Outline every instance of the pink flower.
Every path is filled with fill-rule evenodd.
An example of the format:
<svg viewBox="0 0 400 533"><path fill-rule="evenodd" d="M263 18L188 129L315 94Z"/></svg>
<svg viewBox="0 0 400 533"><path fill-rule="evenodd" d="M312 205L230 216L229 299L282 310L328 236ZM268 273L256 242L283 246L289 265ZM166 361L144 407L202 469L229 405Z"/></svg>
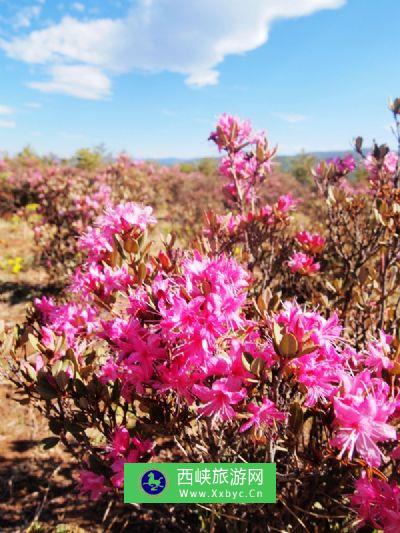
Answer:
<svg viewBox="0 0 400 533"><path fill-rule="evenodd" d="M246 396L245 388L241 388L241 380L238 378L223 378L214 382L211 389L202 385L195 385L191 388L193 392L204 404L199 408L199 412L206 416L211 416L216 421L222 421L229 420L235 416L235 412L232 406L243 400Z"/></svg>
<svg viewBox="0 0 400 533"><path fill-rule="evenodd" d="M335 312L327 319L315 311L311 311L304 310L297 302L286 301L283 305L283 310L276 315L276 321L281 325L285 326L287 332L292 333L296 338L299 345L299 351L301 352L303 348L303 343L311 340L316 349L322 350L324 356L334 359L342 360L336 349L336 345L340 339L342 328L339 322L338 316Z"/></svg>
<svg viewBox="0 0 400 533"><path fill-rule="evenodd" d="M332 446L341 448L339 459L346 453L350 460L356 451L370 466L380 467L382 454L376 443L396 439L396 428L386 422L395 409L395 402L390 396L389 386L379 378L371 378L370 371L366 370L354 377L348 376L343 379L342 394L338 397L334 398L333 402L335 415L334 425L336 429L334 437L331 441Z"/></svg>
<svg viewBox="0 0 400 533"><path fill-rule="evenodd" d="M295 371L297 381L305 388L306 396L304 405L308 407L312 407L318 402L325 404L337 393L344 372L342 364L338 362L326 357L319 351L293 359L290 363L290 367Z"/></svg>
<svg viewBox="0 0 400 533"><path fill-rule="evenodd" d="M126 457L119 457L115 459L111 465L111 468L114 474L111 478L111 482L114 487L118 488L122 488L124 484L124 464L129 463L138 462L138 454L136 450L131 450Z"/></svg>
<svg viewBox="0 0 400 533"><path fill-rule="evenodd" d="M261 207L260 210L260 217L263 218L267 219L267 220L270 224L273 220L273 216L272 218L273 212L273 208L269 205L268 204L266 205Z"/></svg>
<svg viewBox="0 0 400 533"><path fill-rule="evenodd" d="M283 195L279 197L275 205L277 210L282 213L286 213L292 209L296 204L296 199L295 201L290 193L289 194Z"/></svg>
<svg viewBox="0 0 400 533"><path fill-rule="evenodd" d="M399 461L400 459L400 445L393 450L391 456L395 461Z"/></svg>
<svg viewBox="0 0 400 533"><path fill-rule="evenodd" d="M324 248L325 244L325 238L318 234L312 234L307 231L303 231L296 234L296 239L303 247L306 251L312 254L317 254L322 252Z"/></svg>
<svg viewBox="0 0 400 533"><path fill-rule="evenodd" d="M254 175L257 170L258 164L256 158L248 158L244 152L237 152L231 156L223 158L220 163L219 170L222 175L230 179L235 175L238 179L243 180L251 179Z"/></svg>
<svg viewBox="0 0 400 533"><path fill-rule="evenodd" d="M252 131L252 129L250 121L242 121L236 117L224 113L219 119L215 131L211 133L210 140L213 140L217 145L220 150L228 148L232 149L236 149L241 145L247 142L249 142Z"/></svg>
<svg viewBox="0 0 400 533"><path fill-rule="evenodd" d="M295 273L297 272L303 275L312 275L317 273L320 269L320 263L314 261L313 257L301 252L296 252L289 258L288 265L291 271Z"/></svg>
<svg viewBox="0 0 400 533"><path fill-rule="evenodd" d="M386 154L386 155L384 159L384 165L385 171L391 174L394 174L397 168L398 156L395 152L391 151Z"/></svg>
<svg viewBox="0 0 400 533"><path fill-rule="evenodd" d="M109 455L112 457L117 457L126 453L128 449L131 438L128 431L126 427L120 426L115 429L112 439Z"/></svg>
<svg viewBox="0 0 400 533"><path fill-rule="evenodd" d="M395 173L397 166L397 162L398 158L396 152L388 152L384 157L382 165L380 165L378 160L374 156L372 153L368 154L364 161L365 166L371 175L372 179L376 177L380 168L387 174L392 175Z"/></svg>
<svg viewBox="0 0 400 533"><path fill-rule="evenodd" d="M356 508L361 521L360 526L366 523L370 523L377 529L382 530L386 533L398 533L400 530L400 486L394 483L390 484L383 480L374 478L369 480L364 471L361 476L356 482L355 486L356 490L350 499L352 506Z"/></svg>
<svg viewBox="0 0 400 533"><path fill-rule="evenodd" d="M114 207L108 206L103 215L99 216L96 220L93 228L88 228L87 232L80 238L79 243L80 249L88 251L89 260L96 262L102 259L105 254L113 251L114 241L114 236L118 234L132 236L136 237L145 231L148 226L156 223L156 218L152 215L153 209L148 206L141 206L133 202L128 202Z"/></svg>
<svg viewBox="0 0 400 533"><path fill-rule="evenodd" d="M35 361L35 371L37 372L45 366L45 364L42 356L41 355L37 355Z"/></svg>
<svg viewBox="0 0 400 533"><path fill-rule="evenodd" d="M35 306L42 312L43 319L46 324L42 329L44 343L53 343L53 337L52 332L59 336L65 335L70 346L74 343L78 336L84 333L91 333L97 328L97 314L94 308L89 305L83 305L73 302L69 302L59 305L55 305L51 299L46 299L44 296L41 300L35 299Z"/></svg>
<svg viewBox="0 0 400 533"><path fill-rule="evenodd" d="M204 376L204 372L199 369L194 368L189 371L187 367L182 364L179 358L175 358L171 364L164 363L158 370L160 377L160 383L155 383L155 388L162 392L173 390L180 398L184 398L189 404L193 403L193 396L191 392L192 387L200 381Z"/></svg>
<svg viewBox="0 0 400 533"><path fill-rule="evenodd" d="M149 383L153 375L153 367L156 361L165 359L166 354L162 344L162 340L159 334L143 327L138 319L133 317L124 319L116 318L110 321L101 323L104 329L98 333L100 337L106 339L112 349L112 354L105 364L100 368L100 378L103 382L114 381L118 376L122 382L122 396L130 402L132 391L142 391L144 383Z"/></svg>
<svg viewBox="0 0 400 533"><path fill-rule="evenodd" d="M354 158L351 154L347 154L344 158L338 157L331 159L327 159L325 163L335 165L338 174L344 175L354 171L356 167L356 163Z"/></svg>
<svg viewBox="0 0 400 533"><path fill-rule="evenodd" d="M286 332L295 335L298 345L298 353L302 353L305 347L309 353L291 359L288 366L294 373L299 383L305 387L306 395L305 406L313 406L318 402L327 403L337 391L345 371L344 366L351 355L346 350L340 351L337 346L339 342L342 329L336 314L326 319L315 311L305 311L297 303L285 302L283 311L278 314L275 319L279 325L284 326Z"/></svg>
<svg viewBox="0 0 400 533"><path fill-rule="evenodd" d="M246 291L248 284L248 275L234 260L222 257L215 259L203 257L196 251L192 257L186 258L182 264L182 275L169 280L167 284L163 283L158 279L157 283L159 295L158 307L162 318L160 324L162 334L170 345L175 345L174 352L176 356L182 356L181 363L189 368L198 367L205 371L219 339L225 335L242 327L246 323L242 314L242 306L246 299Z"/></svg>
<svg viewBox="0 0 400 533"><path fill-rule="evenodd" d="M78 244L79 248L88 252L89 257L95 260L99 259L107 252L112 252L113 247L113 243L106 236L99 227L89 227L86 232L80 238Z"/></svg>
<svg viewBox="0 0 400 533"><path fill-rule="evenodd" d="M226 215L221 215L216 217L216 221L224 228L229 235L233 235L239 230L240 224L246 221L246 218L242 215L234 215L230 213Z"/></svg>
<svg viewBox="0 0 400 533"><path fill-rule="evenodd" d="M149 225L156 224L157 220L153 215L153 209L149 206L141 206L133 202L128 202L123 204L119 204L114 207L110 207L106 208L104 214L97 218L96 225L109 233L115 234L129 231L135 227L139 228L143 233Z"/></svg>
<svg viewBox="0 0 400 533"><path fill-rule="evenodd" d="M368 344L367 348L363 354L364 364L379 375L381 375L383 369L389 369L393 368L394 364L393 360L389 358L390 352L390 345L393 339L391 335L386 334L384 331L380 331L380 335L379 339L374 339L370 342Z"/></svg>
<svg viewBox="0 0 400 533"><path fill-rule="evenodd" d="M79 471L81 493L88 493L91 499L95 500L99 499L102 495L109 491L109 489L106 485L106 480L104 476L96 474L88 470L83 469Z"/></svg>
<svg viewBox="0 0 400 533"><path fill-rule="evenodd" d="M131 438L127 429L123 427L119 427L114 433L111 446L111 450L108 455L113 461L111 465L111 468L114 474L111 478L112 485L118 488L123 487L124 477L124 464L139 462L142 457L152 449L153 444L150 440L142 441L135 437Z"/></svg>
<svg viewBox="0 0 400 533"><path fill-rule="evenodd" d="M264 396L261 407L252 402L248 405L247 409L252 415L250 419L244 424L240 427L240 432L244 432L253 426L260 427L258 426L265 425L270 426L274 424L275 421L283 421L286 419L286 415L278 410L274 402L270 401L270 400Z"/></svg>
<svg viewBox="0 0 400 533"><path fill-rule="evenodd" d="M96 295L106 299L116 291L125 291L133 282L133 277L129 274L127 264L120 267L111 268L109 265L90 263L85 270L78 268L73 275L70 288L71 292L79 294L86 297Z"/></svg>

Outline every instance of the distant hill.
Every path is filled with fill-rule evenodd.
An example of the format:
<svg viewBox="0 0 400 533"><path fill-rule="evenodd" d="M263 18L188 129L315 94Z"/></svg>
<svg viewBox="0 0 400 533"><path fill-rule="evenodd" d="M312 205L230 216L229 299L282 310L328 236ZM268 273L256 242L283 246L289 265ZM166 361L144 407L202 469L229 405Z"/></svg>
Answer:
<svg viewBox="0 0 400 533"><path fill-rule="evenodd" d="M189 163L193 164L205 158L176 158L170 157L172 158L155 158L148 161L153 161L161 165L169 166L173 166L179 164ZM304 152L305 155L310 155L314 156L317 160L327 159L337 157L342 157L351 152L351 149L347 150L337 151L324 151L308 152ZM299 154L295 155L285 155L277 156L275 161L281 164L283 170L287 170L289 166L290 161L304 154Z"/></svg>

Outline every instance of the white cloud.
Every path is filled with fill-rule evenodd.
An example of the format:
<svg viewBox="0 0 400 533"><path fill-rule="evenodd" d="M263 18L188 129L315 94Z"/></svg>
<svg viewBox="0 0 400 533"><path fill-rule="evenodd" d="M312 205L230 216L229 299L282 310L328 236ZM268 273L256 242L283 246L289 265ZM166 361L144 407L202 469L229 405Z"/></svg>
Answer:
<svg viewBox="0 0 400 533"><path fill-rule="evenodd" d="M299 123L305 121L308 117L305 115L293 113L281 113L275 112L277 113L271 113L275 116L288 123Z"/></svg>
<svg viewBox="0 0 400 533"><path fill-rule="evenodd" d="M0 115L10 115L14 113L14 111L11 107L4 105L0 105Z"/></svg>
<svg viewBox="0 0 400 533"><path fill-rule="evenodd" d="M94 67L85 65L54 65L50 70L51 79L47 81L29 83L30 88L31 87L47 93L52 93L67 94L85 99L96 100L107 97L110 93L111 84L109 78L98 69Z"/></svg>
<svg viewBox="0 0 400 533"><path fill-rule="evenodd" d="M96 70L98 81L102 75L100 95L109 94L110 84L105 88L105 77L131 72L146 72L153 73L167 71L183 75L187 84L198 86L218 84L218 67L227 55L244 53L255 49L267 42L270 25L275 19L305 16L322 9L332 9L345 5L345 0L138 0L124 18L107 18L83 21L70 17L65 17L57 24L8 41L0 41L0 45L10 57L31 64L41 64L47 67L52 78L50 82L35 82L30 85L40 90L48 91L57 87L57 91L83 97L91 92L82 89L80 82L74 74L79 65ZM70 66L71 81L66 80L66 65ZM77 83L77 90L72 89ZM66 92L61 87L68 87Z"/></svg>
<svg viewBox="0 0 400 533"><path fill-rule="evenodd" d="M32 21L40 15L42 8L40 5L32 5L34 6L29 6L20 9L15 17L12 26L17 30L23 28L27 28L31 26Z"/></svg>
<svg viewBox="0 0 400 533"><path fill-rule="evenodd" d="M85 5L79 2L74 2L71 7L76 11L81 12L85 11Z"/></svg>
<svg viewBox="0 0 400 533"><path fill-rule="evenodd" d="M0 128L14 128L15 126L16 125L14 121L10 120L0 120Z"/></svg>

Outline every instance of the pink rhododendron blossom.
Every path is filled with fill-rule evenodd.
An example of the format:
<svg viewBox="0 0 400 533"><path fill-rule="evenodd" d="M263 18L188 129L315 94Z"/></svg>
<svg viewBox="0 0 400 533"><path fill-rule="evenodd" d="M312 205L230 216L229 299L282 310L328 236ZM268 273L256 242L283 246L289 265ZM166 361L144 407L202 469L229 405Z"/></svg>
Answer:
<svg viewBox="0 0 400 533"><path fill-rule="evenodd" d="M383 369L389 369L393 368L394 364L393 360L389 357L390 353L390 345L393 339L393 337L380 330L379 339L374 339L369 342L363 356L364 364L379 375L381 375Z"/></svg>
<svg viewBox="0 0 400 533"><path fill-rule="evenodd" d="M150 440L142 441L136 437L131 438L128 431L125 427L120 427L115 430L110 447L109 457L112 459L111 468L114 474L111 478L111 482L113 486L119 488L123 487L124 479L124 467L125 463L134 463L139 462L141 458L153 448L153 444Z"/></svg>
<svg viewBox="0 0 400 533"><path fill-rule="evenodd" d="M399 444L393 451L391 455L392 459L396 460L394 461L399 461L400 459L400 445Z"/></svg>
<svg viewBox="0 0 400 533"><path fill-rule="evenodd" d="M279 212L284 213L286 213L292 209L293 209L297 202L293 198L291 194L289 193L290 194L283 195L279 197L276 204L276 208Z"/></svg>
<svg viewBox="0 0 400 533"><path fill-rule="evenodd" d="M72 278L72 282L70 288L72 292L87 297L91 295L95 295L99 297L103 297L107 299L114 291L125 290L132 284L133 280L132 275L128 273L127 265L123 265L118 268L112 268L107 265L103 265L90 263L85 271L78 268L75 272Z"/></svg>
<svg viewBox="0 0 400 533"><path fill-rule="evenodd" d="M260 207L260 217L267 219L269 223L272 223L273 221L273 216L272 218L273 213L273 209L272 206L268 205L267 205Z"/></svg>
<svg viewBox="0 0 400 533"><path fill-rule="evenodd" d="M59 335L65 335L70 345L73 344L77 336L84 333L89 334L95 330L97 326L97 314L94 308L89 305L82 305L74 302L70 302L60 305L54 304L51 299L44 298L35 300L35 305L41 312L47 325L43 331L44 335L44 342L51 343L51 337L50 330Z"/></svg>
<svg viewBox="0 0 400 533"><path fill-rule="evenodd" d="M223 378L214 382L211 388L201 385L194 385L191 391L204 403L199 407L199 411L202 415L213 417L213 421L224 421L232 419L236 414L232 406L242 401L246 396L246 391L241 385L241 380L238 378Z"/></svg>
<svg viewBox="0 0 400 533"><path fill-rule="evenodd" d="M335 435L331 442L332 446L342 448L339 457L347 455L350 460L353 456L355 451L371 466L376 467L380 466L383 454L377 445L377 443L396 439L396 428L386 422L395 409L395 402L390 396L389 386L379 378L372 378L368 369L355 376L344 376L340 396L334 398L333 402L335 415L334 424L336 428Z"/></svg>
<svg viewBox="0 0 400 533"><path fill-rule="evenodd" d="M245 222L246 218L242 215L239 214L234 216L231 212L227 215L216 216L216 219L219 224L225 228L228 234L232 235L238 232L241 223Z"/></svg>
<svg viewBox="0 0 400 533"><path fill-rule="evenodd" d="M320 269L320 263L314 261L313 257L301 252L296 252L289 258L288 265L291 271L295 273L297 272L303 275L312 275L317 273Z"/></svg>
<svg viewBox="0 0 400 533"><path fill-rule="evenodd" d="M107 207L103 215L101 215L95 220L94 227L88 228L85 234L80 238L79 245L82 250L86 250L90 259L94 261L101 260L105 253L109 253L113 250L114 244L114 236L118 234L136 237L145 231L147 227L156 223L156 219L153 215L153 209L148 206L141 206L133 202L128 202L114 207Z"/></svg>
<svg viewBox="0 0 400 533"><path fill-rule="evenodd" d="M112 347L114 353L100 369L100 379L105 383L120 378L122 382L122 396L130 402L132 392L142 391L144 383L149 383L153 375L153 369L155 361L165 359L165 352L161 345L161 339L159 335L143 328L138 319L133 318L125 320L121 319L102 323L103 329L99 335L107 340Z"/></svg>
<svg viewBox="0 0 400 533"><path fill-rule="evenodd" d="M115 430L113 434L110 449L109 455L112 457L117 457L126 453L128 449L129 445L131 439L127 428L123 426L118 426Z"/></svg>
<svg viewBox="0 0 400 533"><path fill-rule="evenodd" d="M288 368L292 371L300 384L305 388L306 394L305 406L313 406L318 402L327 403L337 391L345 373L345 366L351 354L345 350L340 350L338 346L342 329L335 313L328 320L314 311L305 311L297 304L290 302L285 302L283 311L278 314L275 319L281 325L285 327L285 331L294 335L298 344L298 353L302 353L305 348L308 353L292 358L288 364Z"/></svg>
<svg viewBox="0 0 400 533"><path fill-rule="evenodd" d="M360 526L364 524L371 524L377 529L382 530L386 533L397 533L400 529L400 485L393 483L389 484L388 482L377 478L369 479L364 471L361 476L355 483L355 492L351 497L351 504L358 512L360 519Z"/></svg>
<svg viewBox="0 0 400 533"><path fill-rule="evenodd" d="M281 325L285 326L287 332L291 333L295 336L299 346L299 351L301 352L305 343L307 343L311 340L316 349L322 350L324 355L341 360L337 347L342 331L337 314L335 313L327 319L315 311L303 309L301 306L294 302L284 302L282 311L276 315L276 321Z"/></svg>
<svg viewBox="0 0 400 533"><path fill-rule="evenodd" d="M44 361L42 356L41 355L37 355L35 359L35 371L37 372L44 367Z"/></svg>
<svg viewBox="0 0 400 533"><path fill-rule="evenodd" d="M367 155L364 161L365 166L368 171L373 178L376 176L380 168L387 174L392 175L396 172L398 157L395 152L389 151L384 157L381 167L379 165L378 160L374 157L372 153Z"/></svg>
<svg viewBox="0 0 400 533"><path fill-rule="evenodd" d="M329 181L341 187L343 183L348 183L345 177L356 169L356 161L352 155L348 154L343 158L339 157L328 159L324 161L320 161L314 170L314 174L319 178L323 178L327 169L329 169Z"/></svg>
<svg viewBox="0 0 400 533"><path fill-rule="evenodd" d="M316 353L304 355L291 361L290 366L295 372L297 381L306 389L306 398L304 405L308 407L314 406L317 402L326 403L332 398L339 388L344 372L343 367L341 364L323 356L319 349Z"/></svg>
<svg viewBox="0 0 400 533"><path fill-rule="evenodd" d="M96 500L100 498L103 494L107 493L110 489L106 484L106 480L104 476L96 474L88 470L83 469L79 471L80 487L81 493L87 493L92 500Z"/></svg>
<svg viewBox="0 0 400 533"><path fill-rule="evenodd" d="M156 223L157 221L153 214L153 209L149 206L141 206L133 202L128 202L112 207L106 207L104 214L99 217L96 222L97 226L102 228L106 235L121 233L128 231L135 227L139 228L142 232L145 231L148 226Z"/></svg>
<svg viewBox="0 0 400 533"><path fill-rule="evenodd" d="M240 431L241 432L248 430L251 426L259 427L263 425L270 426L274 424L274 422L284 421L286 419L286 415L278 410L275 404L270 400L264 396L261 406L258 405L253 402L250 403L247 408L252 415L250 419L246 423L241 426Z"/></svg>
<svg viewBox="0 0 400 533"><path fill-rule="evenodd" d="M185 357L190 359L190 364L203 365L207 363L206 357L214 350L218 338L222 336L232 329L237 329L244 325L241 309L246 297L245 289L248 285L248 275L234 260L223 258L215 259L203 258L196 252L193 257L184 260L182 266L182 277L169 281L169 292L160 297L159 306L162 319L160 325L164 336L171 342L178 342L177 353L182 353Z"/></svg>
<svg viewBox="0 0 400 533"><path fill-rule="evenodd" d="M236 117L224 113L218 120L216 130L211 133L210 137L217 145L220 150L229 147L233 149L237 149L241 145L247 142L249 142L252 131L252 127L250 121L242 121Z"/></svg>
<svg viewBox="0 0 400 533"><path fill-rule="evenodd" d="M326 160L326 163L335 165L338 173L344 175L354 171L356 167L356 163L354 158L351 154L347 154L344 158L338 157L331 159Z"/></svg>
<svg viewBox="0 0 400 533"><path fill-rule="evenodd" d="M297 233L295 237L297 241L301 244L306 251L312 254L317 254L322 252L324 248L325 244L325 238L318 234L312 234L307 231L302 231Z"/></svg>

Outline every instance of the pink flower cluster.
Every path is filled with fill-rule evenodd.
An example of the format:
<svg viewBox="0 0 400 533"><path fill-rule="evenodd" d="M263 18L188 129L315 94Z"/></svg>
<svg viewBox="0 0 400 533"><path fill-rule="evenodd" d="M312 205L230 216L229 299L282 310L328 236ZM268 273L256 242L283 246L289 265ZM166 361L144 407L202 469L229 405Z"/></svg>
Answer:
<svg viewBox="0 0 400 533"><path fill-rule="evenodd" d="M369 522L378 530L382 530L386 533L397 533L400 529L400 485L393 483L390 484L384 480L375 478L369 479L364 471L362 475L356 482L356 490L354 494L351 498L351 504L358 512L360 519L359 527Z"/></svg>
<svg viewBox="0 0 400 533"><path fill-rule="evenodd" d="M153 444L151 441L142 441L136 437L131 437L126 427L122 426L118 426L115 430L111 438L111 442L107 449L106 456L110 460L110 464L113 474L110 480L113 487L120 488L123 486L124 476L124 464L127 462L131 463L138 462L147 454L152 450ZM80 485L80 490L82 494L87 493L92 500L96 500L111 489L106 480L105 476L101 474L97 474L89 470L83 469L79 471Z"/></svg>
<svg viewBox="0 0 400 533"><path fill-rule="evenodd" d="M43 297L40 299L35 299L35 307L41 312L43 321L46 323L47 338L49 338L48 332L51 331L58 336L65 336L70 346L73 345L77 337L89 335L95 330L98 324L98 318L97 311L86 303L68 302L64 304L58 305L50 298Z"/></svg>
<svg viewBox="0 0 400 533"><path fill-rule="evenodd" d="M306 252L310 252L312 254L318 254L322 252L324 248L325 244L325 238L317 233L313 234L307 231L302 231L297 233L295 237L297 241L302 247Z"/></svg>
<svg viewBox="0 0 400 533"><path fill-rule="evenodd" d="M381 378L373 378L369 370L365 370L355 376L343 375L340 393L333 400L335 415L335 420L334 424L336 428L335 435L331 442L333 446L341 449L339 457L347 455L350 460L356 451L370 466L379 467L383 455L376 443L390 440L396 440L396 428L389 424L388 420L395 411L397 402L391 397L389 386Z"/></svg>
<svg viewBox="0 0 400 533"><path fill-rule="evenodd" d="M218 231L229 236L234 236L238 237L248 226L254 223L259 223L265 228L276 226L282 221L287 220L296 203L290 193L279 197L273 205L264 205L254 212L250 211L246 214L241 213L237 214L230 212L224 215L216 215L215 220L217 227ZM204 233L209 236L212 232L207 228Z"/></svg>
<svg viewBox="0 0 400 533"><path fill-rule="evenodd" d="M217 124L216 130L210 134L210 140L213 140L217 145L220 151L226 149L234 152L241 148L245 144L252 141L252 127L249 120L243 121L236 117L225 113L220 118Z"/></svg>
<svg viewBox="0 0 400 533"><path fill-rule="evenodd" d="M320 269L320 263L315 261L313 256L323 252L325 245L325 238L318 234L319 233L312 234L307 231L301 231L296 234L295 239L304 251L293 253L288 262L288 265L291 271L295 273L297 272L303 275L315 275Z"/></svg>
<svg viewBox="0 0 400 533"><path fill-rule="evenodd" d="M356 169L356 162L354 158L351 154L349 154L342 158L340 157L332 158L322 161L316 166L315 171L316 176L322 176L326 168L329 168L334 176L334 180L337 181L342 182L344 177L352 172Z"/></svg>
<svg viewBox="0 0 400 533"><path fill-rule="evenodd" d="M288 265L291 271L295 273L297 272L303 275L312 275L317 273L320 269L320 263L314 261L313 257L309 256L309 255L302 252L296 252L289 258Z"/></svg>
<svg viewBox="0 0 400 533"><path fill-rule="evenodd" d="M372 177L375 178L380 169L386 174L393 177L397 167L398 157L395 152L389 151L384 157L382 162L380 162L376 159L372 153L368 154L365 159L364 163L367 170Z"/></svg>
<svg viewBox="0 0 400 533"><path fill-rule="evenodd" d="M343 176L350 173L354 171L356 167L356 163L354 158L351 154L347 154L344 158L338 157L326 160L326 163L329 164L334 165L338 174Z"/></svg>
<svg viewBox="0 0 400 533"><path fill-rule="evenodd" d="M123 426L118 426L113 433L107 456L111 459L111 468L114 474L111 478L112 486L119 488L123 486L124 474L124 464L127 462L132 463L139 462L142 457L151 451L153 447L153 443L150 440L142 441L136 437L131 437L127 428Z"/></svg>
<svg viewBox="0 0 400 533"><path fill-rule="evenodd" d="M152 208L148 206L144 207L129 201L128 203L120 204L114 207L107 207L103 215L99 216L95 222L94 227L90 227L80 240L80 248L87 251L90 261L97 262L113 251L115 245L114 236L119 234L124 238L130 237L136 238L146 230L147 226L152 225L156 223Z"/></svg>
<svg viewBox="0 0 400 533"><path fill-rule="evenodd" d="M223 190L228 199L239 208L240 212L247 211L253 206L256 199L256 188L266 177L271 171L271 162L276 150L269 151L268 143L263 133L253 133L250 121L242 122L237 118L224 114L219 120L215 131L211 134L210 139L216 143L220 151L225 150L227 154L221 161L219 168L220 173L228 180Z"/></svg>
<svg viewBox="0 0 400 533"><path fill-rule="evenodd" d="M306 395L305 406L313 406L318 402L326 405L331 400L338 389L344 374L344 369L348 356L344 351L340 350L339 346L342 330L337 315L333 314L330 318L326 319L314 311L305 311L296 303L286 302L283 307L283 311L275 317L276 322L285 328L285 332L293 335L296 339L298 357L293 357L287 364L287 371L292 372L298 382L304 389Z"/></svg>

